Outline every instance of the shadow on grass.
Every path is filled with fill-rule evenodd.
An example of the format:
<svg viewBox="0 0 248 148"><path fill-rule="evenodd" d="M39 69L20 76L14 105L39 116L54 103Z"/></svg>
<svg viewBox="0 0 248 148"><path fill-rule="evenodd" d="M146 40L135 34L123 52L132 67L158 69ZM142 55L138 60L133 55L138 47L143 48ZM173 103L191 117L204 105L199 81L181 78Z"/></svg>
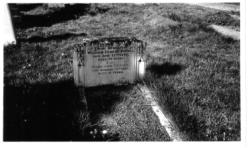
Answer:
<svg viewBox="0 0 248 148"><path fill-rule="evenodd" d="M96 13L103 13L109 10L107 9L100 9L96 12L91 12L90 9L91 5L89 4L78 4L70 5L68 4L64 7L58 10L48 14L44 15L25 15L18 12L18 8L14 8L17 7L15 4L11 4L13 5L10 5L11 10L15 10L15 12L11 11L12 12L12 16L13 15L19 16L12 19L15 27L17 28L21 28L40 27L47 27L57 23L64 22L69 20L76 19L80 16L85 14L96 15ZM28 6L29 5L25 6L28 7Z"/></svg>
<svg viewBox="0 0 248 148"><path fill-rule="evenodd" d="M27 38L23 39L18 39L18 42L27 42L31 43L35 42L33 43L41 42L52 41L50 40L57 41L64 40L72 37L83 36L84 36L84 37L88 35L85 33L73 34L75 33L64 33L66 34L53 35L48 37L36 36L32 36L31 38L25 39Z"/></svg>
<svg viewBox="0 0 248 148"><path fill-rule="evenodd" d="M172 87L169 86L164 88L160 88L161 91L163 95L163 98L159 100L160 104L162 104L163 107L170 112L173 117L173 119L176 123L182 133L183 133L187 136L186 140L189 141L203 141L207 140L207 136L205 134L206 127L206 123L204 121L200 121L196 116L190 114L189 111L190 113L188 106L190 104L185 104L185 101L181 101L183 100L187 100L191 98L192 98L192 92L184 92L184 90L181 90L181 92L179 92Z"/></svg>
<svg viewBox="0 0 248 148"><path fill-rule="evenodd" d="M84 139L87 141L118 141L120 140L119 135L118 133L114 133L102 134L102 130L103 131L105 127L102 127L97 124L99 124L98 122L102 115L105 114L110 114L113 110L115 106L117 103L122 101L122 99L121 92L126 91L132 89L132 85L124 85L120 86L112 85L104 85L106 86L101 86L86 88L85 91L85 96L87 100L89 116L90 116L90 125L86 125L83 129L81 128L84 134Z"/></svg>
<svg viewBox="0 0 248 148"><path fill-rule="evenodd" d="M21 86L16 87L16 86L5 85L4 90L4 141L61 141L78 140L82 140L82 136L79 132L76 122L75 112L81 108L78 94L72 81L64 81L64 82L41 84L24 84Z"/></svg>
<svg viewBox="0 0 248 148"><path fill-rule="evenodd" d="M42 6L42 3L36 3L30 4L32 3L27 4L21 3L15 4L11 3L8 5L10 5L12 9L15 9L12 11L18 11L16 10L21 11L28 11L35 8L39 6Z"/></svg>
<svg viewBox="0 0 248 148"><path fill-rule="evenodd" d="M113 85L106 85L104 86L93 87L91 88L86 88L85 93L86 91L86 96L88 104L88 105L93 122L97 121L102 114L107 114L111 113L116 103L122 101L121 92L130 90L134 86L130 85L123 85L119 86Z"/></svg>
<svg viewBox="0 0 248 148"><path fill-rule="evenodd" d="M174 75L178 73L185 68L184 67L184 66L178 64L174 64L166 62L167 63L159 64L152 64L149 66L148 66L147 70L151 72L151 73L155 73L157 76L161 77L163 75Z"/></svg>
<svg viewBox="0 0 248 148"><path fill-rule="evenodd" d="M121 91L129 89L131 86L115 86L111 85L91 88L87 88L85 93L88 104L88 111L90 114L90 121L86 121L89 123L79 123L79 112L85 111L79 92L72 81L69 80L56 83L38 84L24 84L20 86L11 86L6 83L4 89L4 141L119 141L118 135L102 135L101 132L104 127L99 127L96 123L100 116L105 113L110 113L115 103L121 100L120 95ZM82 130L81 128L88 124L89 126ZM98 133L91 134L92 131L97 131Z"/></svg>

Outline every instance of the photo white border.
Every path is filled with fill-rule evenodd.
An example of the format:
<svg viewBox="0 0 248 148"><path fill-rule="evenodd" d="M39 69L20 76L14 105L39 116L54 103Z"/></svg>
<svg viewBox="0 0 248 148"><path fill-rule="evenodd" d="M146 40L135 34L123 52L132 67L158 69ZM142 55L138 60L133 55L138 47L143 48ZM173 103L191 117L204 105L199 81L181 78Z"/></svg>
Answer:
<svg viewBox="0 0 248 148"><path fill-rule="evenodd" d="M3 61L3 46L2 41L5 35L1 33L0 38L1 44L0 59L1 63L0 68L0 96L2 99L0 102L0 134L1 142L0 146L9 147L42 147L46 146L53 147L59 146L60 147L93 147L141 147L174 147L191 147L189 148L198 147L196 148L203 147L210 148L208 147L242 148L248 147L248 140L247 131L248 133L247 124L248 126L247 117L247 113L248 83L248 78L247 80L248 72L248 60L247 37L246 32L248 32L247 25L247 2L244 0L198 0L197 3L209 3L232 2L240 2L240 8L241 18L240 16L241 24L241 31L240 33L241 37L240 44L241 42L240 57L240 71L241 81L240 79L241 91L240 95L241 97L241 141L233 142L3 142L3 76L4 72L3 70L4 66ZM154 1L148 0L114 0L105 0L101 1L97 0L69 0L71 1L63 0L53 0L55 1L47 0L24 0L20 1L14 0L1 0L1 6L6 3L60 3L195 3L195 0L158 0ZM2 18L2 12L1 15Z"/></svg>

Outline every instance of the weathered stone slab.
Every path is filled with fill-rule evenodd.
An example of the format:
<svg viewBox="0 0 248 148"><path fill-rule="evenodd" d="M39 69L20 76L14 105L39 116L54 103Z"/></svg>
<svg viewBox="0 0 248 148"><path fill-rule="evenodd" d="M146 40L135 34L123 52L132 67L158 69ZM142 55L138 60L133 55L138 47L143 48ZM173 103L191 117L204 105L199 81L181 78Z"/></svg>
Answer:
<svg viewBox="0 0 248 148"><path fill-rule="evenodd" d="M80 44L74 45L75 51L73 56L73 60L74 80L76 85L81 86L88 87L102 85L111 84L134 83L135 81L143 78L145 70L145 64L143 58L143 54L144 46L143 42L134 38L126 38L123 37L119 38L112 38L90 39L86 39Z"/></svg>

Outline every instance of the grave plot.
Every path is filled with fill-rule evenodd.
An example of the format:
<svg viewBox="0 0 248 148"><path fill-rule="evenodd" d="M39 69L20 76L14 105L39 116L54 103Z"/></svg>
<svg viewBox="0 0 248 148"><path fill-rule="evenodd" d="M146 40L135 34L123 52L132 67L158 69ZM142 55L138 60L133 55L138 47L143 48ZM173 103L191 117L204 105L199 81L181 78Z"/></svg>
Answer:
<svg viewBox="0 0 248 148"><path fill-rule="evenodd" d="M81 101L84 104L81 109L81 113L79 116L79 121L89 120L91 124L85 126L83 121L81 124L81 131L88 140L106 140L139 141L150 140L162 141L175 140L171 136L167 134L167 130L159 121L151 107L150 101L139 88L145 86L137 86L134 82L141 81L145 73L145 64L144 57L145 43L135 38L121 37L110 37L112 38L88 39L84 39L82 43L74 46L73 65L75 86L78 86L79 93L81 96ZM136 90L137 94L133 94Z"/></svg>

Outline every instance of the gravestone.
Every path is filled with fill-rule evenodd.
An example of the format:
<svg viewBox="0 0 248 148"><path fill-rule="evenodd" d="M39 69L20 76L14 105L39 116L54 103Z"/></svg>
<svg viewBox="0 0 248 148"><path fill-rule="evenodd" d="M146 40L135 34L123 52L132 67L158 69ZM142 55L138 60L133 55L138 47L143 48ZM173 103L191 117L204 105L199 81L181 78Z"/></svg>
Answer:
<svg viewBox="0 0 248 148"><path fill-rule="evenodd" d="M117 38L111 38L89 39L83 39L82 43L74 45L75 51L73 57L73 61L74 81L77 86L89 87L102 85L113 84L133 83L138 80L142 79L145 73L145 63L143 58L144 44L142 41L136 39L136 38L119 37Z"/></svg>

